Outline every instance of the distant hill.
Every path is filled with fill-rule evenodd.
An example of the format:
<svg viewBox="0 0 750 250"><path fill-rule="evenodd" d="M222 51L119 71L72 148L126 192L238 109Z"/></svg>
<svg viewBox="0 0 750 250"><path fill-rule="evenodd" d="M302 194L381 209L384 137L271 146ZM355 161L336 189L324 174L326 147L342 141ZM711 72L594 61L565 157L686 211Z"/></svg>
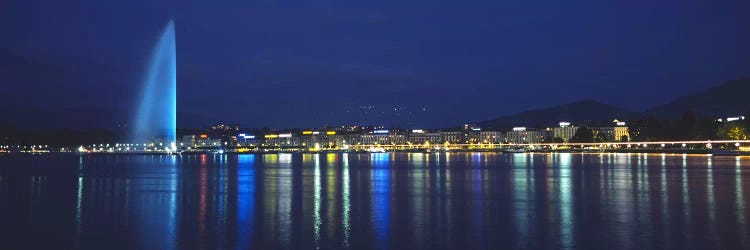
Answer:
<svg viewBox="0 0 750 250"><path fill-rule="evenodd" d="M554 126L561 121L570 121L576 123L605 124L615 118L627 120L631 118L639 118L652 116L662 119L676 119L682 116L687 110L691 110L698 116L710 118L715 118L742 115L750 115L750 77L726 82L717 86L680 97L665 104L654 107L642 112L634 112L592 100L585 100L552 107L527 111L512 115L479 122L478 125L488 128L507 129L515 126L542 127Z"/></svg>
<svg viewBox="0 0 750 250"><path fill-rule="evenodd" d="M726 82L720 85L684 96L678 98L665 104L649 109L642 116L653 116L664 119L675 119L680 117L686 110L690 109L699 116L713 118L742 115L747 115L750 110L750 78L745 78Z"/></svg>
<svg viewBox="0 0 750 250"><path fill-rule="evenodd" d="M569 121L577 123L583 122L593 124L607 124L614 119L626 119L637 116L637 113L592 100L583 100L562 105L546 108L527 111L512 115L481 122L477 124L482 127L496 129L507 129L516 126L522 126L542 128L556 125L561 121Z"/></svg>

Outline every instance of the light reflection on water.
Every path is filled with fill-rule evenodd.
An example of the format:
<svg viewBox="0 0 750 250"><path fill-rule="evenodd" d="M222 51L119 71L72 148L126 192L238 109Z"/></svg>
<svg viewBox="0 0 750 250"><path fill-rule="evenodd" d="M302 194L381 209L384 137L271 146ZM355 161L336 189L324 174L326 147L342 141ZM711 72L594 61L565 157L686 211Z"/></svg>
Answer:
<svg viewBox="0 0 750 250"><path fill-rule="evenodd" d="M390 214L391 204L390 194L391 190L391 182L390 167L391 153L376 153L371 155L372 168L371 169L371 178L370 182L371 188L370 192L372 197L371 204L373 208L371 222L375 230L375 240L377 248L384 248L389 246L389 229L391 222Z"/></svg>
<svg viewBox="0 0 750 250"><path fill-rule="evenodd" d="M314 157L313 193L314 196L313 201L313 216L314 238L315 248L318 249L320 248L320 241L321 235L320 229L322 222L320 213L321 207L321 190L320 177L321 179L320 168L319 156L317 153Z"/></svg>
<svg viewBox="0 0 750 250"><path fill-rule="evenodd" d="M347 248L351 246L350 240L351 228L351 201L350 182L349 165L348 160L349 156L346 152L342 156L342 198L343 202L342 207L342 218L341 222L344 233L344 237L342 246Z"/></svg>
<svg viewBox="0 0 750 250"><path fill-rule="evenodd" d="M237 192L237 231L235 236L237 241L237 248L248 248L252 246L253 226L255 223L255 199L256 193L255 180L256 176L255 165L256 155L240 155L238 157Z"/></svg>
<svg viewBox="0 0 750 250"><path fill-rule="evenodd" d="M568 249L574 247L574 230L573 199L572 192L573 194L572 179L572 157L570 153L559 154L560 160L558 164L560 173L557 177L559 184L559 200L561 236L561 246Z"/></svg>
<svg viewBox="0 0 750 250"><path fill-rule="evenodd" d="M748 248L748 189L750 158L660 154L541 154L453 153L302 154L145 156L8 155L0 157L0 234L0 249L33 248L130 249L135 248L179 249L184 248L320 248L407 248L411 249L512 247L517 248Z"/></svg>
<svg viewBox="0 0 750 250"><path fill-rule="evenodd" d="M742 159L739 155L735 159L735 189L736 211L738 226L736 230L741 239L741 245L746 247L750 246L748 237L742 237L748 234L747 222L746 217L746 207L745 203L749 202L744 198L744 186L748 186L744 182L742 175L743 174L742 163Z"/></svg>

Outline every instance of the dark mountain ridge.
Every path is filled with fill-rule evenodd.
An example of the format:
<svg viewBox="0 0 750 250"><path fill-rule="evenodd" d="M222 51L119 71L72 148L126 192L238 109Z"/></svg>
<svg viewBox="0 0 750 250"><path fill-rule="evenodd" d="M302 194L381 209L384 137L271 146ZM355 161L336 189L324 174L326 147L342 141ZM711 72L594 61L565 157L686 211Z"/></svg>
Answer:
<svg viewBox="0 0 750 250"><path fill-rule="evenodd" d="M697 115L701 117L716 118L743 115L747 115L750 109L750 78L733 80L705 90L699 91L683 96L659 106L654 107L642 113L645 116L652 116L664 119L674 119L679 118L686 110L691 110Z"/></svg>
<svg viewBox="0 0 750 250"><path fill-rule="evenodd" d="M615 119L628 119L637 115L638 113L593 100L583 100L562 105L522 112L517 114L493 119L487 121L479 122L478 125L484 128L497 129L505 130L518 126L522 126L538 128L556 126L559 122L564 121L573 122L578 124L582 123L590 125L599 125L608 124Z"/></svg>
<svg viewBox="0 0 750 250"><path fill-rule="evenodd" d="M631 111L593 100L584 100L551 107L526 111L516 114L478 122L480 126L492 129L508 129L515 126L524 126L538 128L555 126L562 121L568 121L579 124L596 125L610 124L615 119L625 120L652 117L665 120L676 120L689 110L699 117L710 118L718 118L750 114L750 77L726 82L717 86L683 96L664 104L650 108L643 112L637 112Z"/></svg>

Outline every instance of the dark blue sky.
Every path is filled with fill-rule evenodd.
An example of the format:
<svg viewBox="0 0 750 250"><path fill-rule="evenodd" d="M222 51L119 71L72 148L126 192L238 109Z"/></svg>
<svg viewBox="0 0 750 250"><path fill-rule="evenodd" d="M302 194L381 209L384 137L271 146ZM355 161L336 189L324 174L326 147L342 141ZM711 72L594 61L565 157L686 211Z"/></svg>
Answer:
<svg viewBox="0 0 750 250"><path fill-rule="evenodd" d="M179 127L196 127L222 121L250 127L301 127L355 123L437 127L454 125L584 99L592 99L638 111L728 80L750 76L750 1L527 1L247 1L165 1L151 0L103 1L12 0L0 2L0 103L7 107L30 106L52 113L92 113L91 124L108 124L100 113L132 113L151 48L171 15L175 18L177 38ZM56 126L79 127L61 119ZM128 123L118 116L116 123Z"/></svg>

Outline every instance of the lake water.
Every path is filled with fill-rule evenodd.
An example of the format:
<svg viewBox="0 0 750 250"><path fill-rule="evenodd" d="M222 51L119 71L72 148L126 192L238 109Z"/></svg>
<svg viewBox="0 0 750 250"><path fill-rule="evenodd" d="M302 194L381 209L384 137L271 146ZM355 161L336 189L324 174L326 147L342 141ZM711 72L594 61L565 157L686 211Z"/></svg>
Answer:
<svg viewBox="0 0 750 250"><path fill-rule="evenodd" d="M750 248L750 157L716 157L693 155L615 154L381 153L377 154L289 154L163 156L155 155L76 155L70 154L0 155L0 249L189 249L196 248L255 249L431 249L452 248L467 249L500 248L663 249L733 249Z"/></svg>

